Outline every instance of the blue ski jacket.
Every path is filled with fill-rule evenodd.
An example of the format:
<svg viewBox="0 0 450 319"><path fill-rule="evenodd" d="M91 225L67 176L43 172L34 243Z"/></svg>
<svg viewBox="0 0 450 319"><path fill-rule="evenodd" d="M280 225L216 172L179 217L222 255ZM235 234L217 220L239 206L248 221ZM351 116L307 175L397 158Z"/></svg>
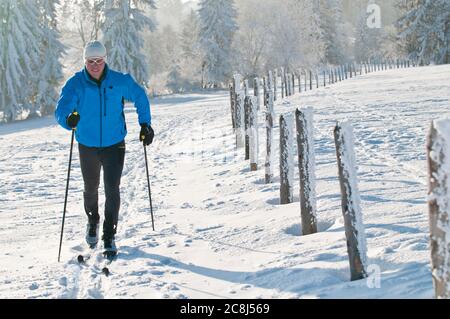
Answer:
<svg viewBox="0 0 450 319"><path fill-rule="evenodd" d="M63 128L71 130L66 121L68 116L75 111L81 116L75 132L76 139L81 144L90 147L107 147L118 143L125 139L127 132L124 110L125 101L135 102L134 103L138 117L139 124L151 124L150 103L145 91L129 74L125 74L111 70L106 64L104 72L103 80L98 83L93 80L85 69L77 73L67 81L62 90L55 112L55 117L57 121Z"/></svg>

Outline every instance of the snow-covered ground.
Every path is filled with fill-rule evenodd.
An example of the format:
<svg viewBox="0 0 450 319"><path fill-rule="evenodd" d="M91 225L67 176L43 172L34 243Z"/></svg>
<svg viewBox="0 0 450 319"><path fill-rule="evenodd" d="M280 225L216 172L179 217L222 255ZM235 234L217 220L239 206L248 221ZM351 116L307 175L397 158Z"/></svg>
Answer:
<svg viewBox="0 0 450 319"><path fill-rule="evenodd" d="M431 119L450 116L450 65L377 72L297 95L275 106L276 115L307 106L314 107L315 133L317 214L320 233L301 237L298 171L295 175L295 203L279 206L279 178L271 185L264 184L265 131L261 121L259 170L251 173L242 148L236 152L231 127L228 92L172 96L152 101L153 122L157 136L149 151L152 193L156 231L152 231L143 149L138 140L137 117L131 105L127 110L128 129L126 161L122 181L122 204L117 239L120 254L110 268L111 276L105 278L95 266L80 266L75 259L84 248L85 217L82 200L83 186L76 147L74 154L61 264L57 259L71 133L57 126L52 117L0 126L0 298L433 298L426 198L427 194L425 140ZM370 279L351 282L343 223L333 132L335 120L350 120L354 127L361 207L366 231ZM278 158L278 123L275 132L275 158Z"/></svg>

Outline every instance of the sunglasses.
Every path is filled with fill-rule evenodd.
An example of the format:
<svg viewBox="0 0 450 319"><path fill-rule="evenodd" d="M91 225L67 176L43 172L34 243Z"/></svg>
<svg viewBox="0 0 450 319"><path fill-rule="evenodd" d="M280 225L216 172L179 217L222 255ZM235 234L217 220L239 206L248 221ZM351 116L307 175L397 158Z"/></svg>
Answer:
<svg viewBox="0 0 450 319"><path fill-rule="evenodd" d="M93 58L92 59L88 59L87 58L86 63L91 66L97 65L101 65L105 62L104 58Z"/></svg>

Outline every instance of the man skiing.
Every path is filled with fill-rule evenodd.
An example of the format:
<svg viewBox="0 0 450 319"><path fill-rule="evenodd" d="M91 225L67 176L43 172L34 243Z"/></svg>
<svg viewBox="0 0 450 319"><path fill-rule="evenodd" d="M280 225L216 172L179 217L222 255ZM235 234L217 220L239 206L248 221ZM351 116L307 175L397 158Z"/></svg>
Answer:
<svg viewBox="0 0 450 319"><path fill-rule="evenodd" d="M99 227L100 217L98 207L98 191L100 180L100 173L102 166L105 192L105 204L103 230L104 254L108 257L113 257L117 254L117 250L114 239L117 230L118 218L120 206L120 181L124 164L125 148L125 138L127 131L124 113L124 107L125 101L134 102L141 128L139 138L145 145L149 145L153 142L154 132L151 125L150 103L145 91L130 75L114 71L107 66L107 50L100 41L92 41L87 44L84 50L84 59L85 67L67 81L62 90L55 113L56 120L64 128L68 130L75 130L75 135L79 145L79 155L82 174L84 182L84 208L88 218L86 234L86 240L91 249L97 245L99 238Z"/></svg>

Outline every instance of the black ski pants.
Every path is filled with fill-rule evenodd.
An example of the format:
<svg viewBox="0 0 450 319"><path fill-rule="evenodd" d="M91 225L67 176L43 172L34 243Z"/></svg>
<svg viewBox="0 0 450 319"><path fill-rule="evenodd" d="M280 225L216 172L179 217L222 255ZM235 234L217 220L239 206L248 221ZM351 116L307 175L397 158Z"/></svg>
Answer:
<svg viewBox="0 0 450 319"><path fill-rule="evenodd" d="M103 225L103 238L111 238L115 235L117 227L120 205L120 182L123 169L125 153L125 141L111 146L102 148L94 147L89 147L79 144L79 152L82 174L84 182L84 207L90 223L99 223L100 217L98 210L98 192L101 168L103 167L103 175L105 194L105 217Z"/></svg>

